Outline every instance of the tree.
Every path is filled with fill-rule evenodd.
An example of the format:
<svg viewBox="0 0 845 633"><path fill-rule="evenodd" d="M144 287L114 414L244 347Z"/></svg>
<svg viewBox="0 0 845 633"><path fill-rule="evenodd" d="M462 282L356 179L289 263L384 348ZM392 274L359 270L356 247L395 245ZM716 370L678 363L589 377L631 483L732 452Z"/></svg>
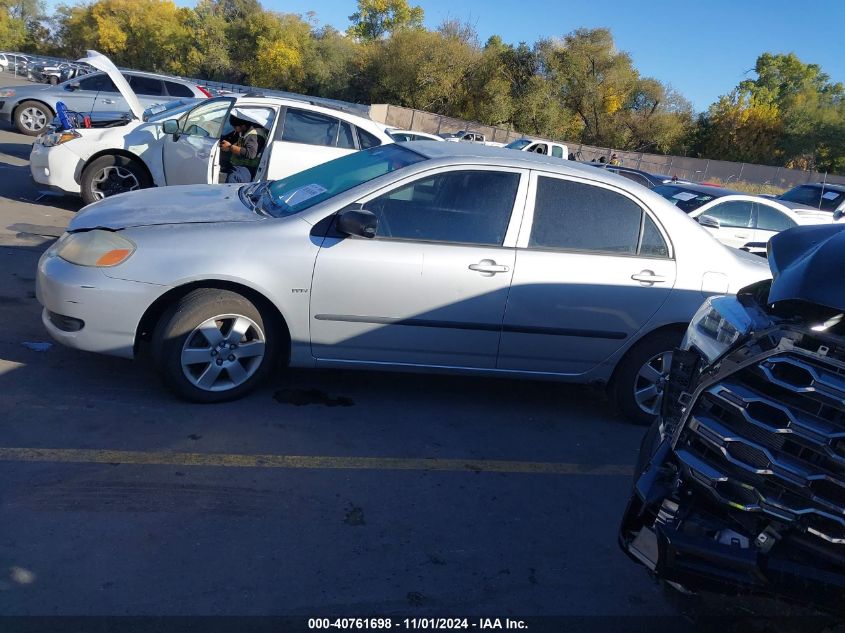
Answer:
<svg viewBox="0 0 845 633"><path fill-rule="evenodd" d="M26 39L26 26L25 21L16 15L13 11L13 6L15 3L10 0L0 0L0 40L5 48L12 50L19 49Z"/></svg>
<svg viewBox="0 0 845 633"><path fill-rule="evenodd" d="M423 9L419 6L410 6L407 0L358 0L358 11L348 17L352 23L348 30L349 35L364 41L378 40L401 29L414 28L421 28L424 15Z"/></svg>
<svg viewBox="0 0 845 633"><path fill-rule="evenodd" d="M544 42L541 46L543 61L549 75L559 86L563 105L576 114L583 122L583 141L606 146L621 145L623 137L615 115L628 101L637 83L638 75L628 54L616 50L611 33L606 29L578 29L564 37L563 42Z"/></svg>

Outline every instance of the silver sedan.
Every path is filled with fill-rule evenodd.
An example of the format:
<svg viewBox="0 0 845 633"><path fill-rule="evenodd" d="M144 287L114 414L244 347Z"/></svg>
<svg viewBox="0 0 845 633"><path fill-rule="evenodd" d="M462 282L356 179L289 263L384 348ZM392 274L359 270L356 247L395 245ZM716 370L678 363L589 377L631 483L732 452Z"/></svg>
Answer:
<svg viewBox="0 0 845 633"><path fill-rule="evenodd" d="M548 157L469 144L419 142L384 146L353 154L276 181L244 185L168 187L115 196L86 207L39 263L37 286L45 326L56 340L80 349L132 358L148 349L165 383L180 396L203 403L238 398L253 389L279 361L298 367L314 366L465 373L605 384L627 416L646 422L657 412L671 355L690 319L707 295L731 292L770 275L764 261L723 246L665 199L619 176Z"/></svg>

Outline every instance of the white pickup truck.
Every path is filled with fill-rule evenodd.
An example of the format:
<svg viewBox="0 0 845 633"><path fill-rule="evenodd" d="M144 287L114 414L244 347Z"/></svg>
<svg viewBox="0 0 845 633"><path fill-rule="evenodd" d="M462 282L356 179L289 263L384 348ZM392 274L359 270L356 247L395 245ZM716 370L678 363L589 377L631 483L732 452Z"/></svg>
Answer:
<svg viewBox="0 0 845 633"><path fill-rule="evenodd" d="M506 146L502 143L491 141L487 141L485 135L479 132L474 132L466 130L460 130L456 132L442 133L439 136L444 140L450 142L473 142L496 147L503 147Z"/></svg>
<svg viewBox="0 0 845 633"><path fill-rule="evenodd" d="M564 144L542 140L535 140L527 138L520 138L504 146L507 148L553 156L564 159L568 159L568 147Z"/></svg>

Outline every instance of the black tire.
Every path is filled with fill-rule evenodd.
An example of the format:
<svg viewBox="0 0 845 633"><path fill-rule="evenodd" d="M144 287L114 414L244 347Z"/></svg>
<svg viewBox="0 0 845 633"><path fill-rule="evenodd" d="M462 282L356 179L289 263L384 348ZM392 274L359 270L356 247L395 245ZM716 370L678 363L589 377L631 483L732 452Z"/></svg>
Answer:
<svg viewBox="0 0 845 633"><path fill-rule="evenodd" d="M37 136L45 131L47 127L53 119L54 114L50 108L44 104L36 101L29 100L21 103L15 108L14 115L14 124L17 131L24 135L33 136Z"/></svg>
<svg viewBox="0 0 845 633"><path fill-rule="evenodd" d="M647 425L652 423L659 412L659 403L650 413L642 408L635 397L635 386L641 381L639 374L648 361L664 353L671 352L680 344L683 334L679 331L663 330L647 336L632 347L620 362L615 375L612 387L612 393L617 405L623 414L633 423L640 425ZM668 372L669 367L665 367L664 371Z"/></svg>
<svg viewBox="0 0 845 633"><path fill-rule="evenodd" d="M250 301L241 295L227 290L205 288L192 291L178 300L163 313L156 326L152 338L152 355L155 366L165 385L181 398L198 403L212 403L232 400L242 397L257 387L274 367L281 339L279 327ZM244 346L259 341L262 335L265 344L263 357L253 364L254 358L232 360L234 356L222 357L230 354L225 337L226 323L242 317L253 323L237 344ZM217 316L226 317L216 322L224 336L222 348L217 347L205 336L195 331L200 325ZM183 352L189 349L199 355L204 354L206 346L209 351L209 361L201 360L197 365L183 366ZM209 390L196 384L199 378L209 369L219 377ZM233 384L236 380L227 368L239 363L242 372L249 375L242 383ZM223 366L216 370L213 365Z"/></svg>
<svg viewBox="0 0 845 633"><path fill-rule="evenodd" d="M52 85L57 85L58 83L58 77L54 76L50 76L49 79L49 83Z"/></svg>
<svg viewBox="0 0 845 633"><path fill-rule="evenodd" d="M120 155L106 155L93 160L83 169L80 180L82 198L85 204L90 204L95 201L121 193L151 187L152 182L144 166L136 160Z"/></svg>

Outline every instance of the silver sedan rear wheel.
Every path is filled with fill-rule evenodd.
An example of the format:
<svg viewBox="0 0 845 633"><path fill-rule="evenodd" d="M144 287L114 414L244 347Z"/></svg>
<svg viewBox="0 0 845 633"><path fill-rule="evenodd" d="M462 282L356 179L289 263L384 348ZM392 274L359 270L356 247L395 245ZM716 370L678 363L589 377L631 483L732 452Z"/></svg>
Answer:
<svg viewBox="0 0 845 633"><path fill-rule="evenodd" d="M665 383L672 362L673 352L665 351L652 356L640 369L633 386L635 401L642 412L650 416L655 416L660 412L663 396Z"/></svg>
<svg viewBox="0 0 845 633"><path fill-rule="evenodd" d="M185 376L192 385L206 391L228 391L245 383L260 367L265 354L266 343L264 333L257 323L244 315L226 314L213 317L203 322L189 334L183 346L181 356L181 365Z"/></svg>

